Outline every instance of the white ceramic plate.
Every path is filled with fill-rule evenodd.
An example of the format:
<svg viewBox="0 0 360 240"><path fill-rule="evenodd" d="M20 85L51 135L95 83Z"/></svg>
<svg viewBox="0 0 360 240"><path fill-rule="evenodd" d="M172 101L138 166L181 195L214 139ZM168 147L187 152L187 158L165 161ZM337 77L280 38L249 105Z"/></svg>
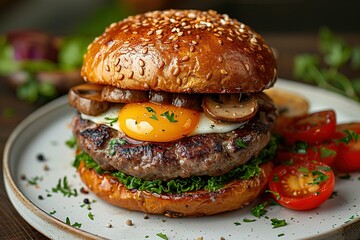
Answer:
<svg viewBox="0 0 360 240"><path fill-rule="evenodd" d="M305 238L328 239L357 239L360 234L360 173L351 174L351 180L336 179L336 186L337 196L329 200L320 207L312 211L300 212L288 210L279 206L273 206L268 209L267 218L256 218L250 214L250 210L256 203L239 210L208 217L174 219L151 215L148 219L144 219L144 214L120 209L103 202L91 193L85 194L79 192L82 184L74 169L71 165L74 158L73 150L67 147L64 142L71 137L70 121L75 111L68 106L66 97L62 97L43 107L31 115L16 128L8 140L4 153L4 174L6 190L12 203L25 220L42 233L53 239L94 239L98 238L119 239L162 239L159 235L164 234L170 239L195 239L199 237L206 239L219 239L223 237L227 239L296 239ZM339 122L360 121L360 105L341 96L313 87L289 81L279 80L275 86L299 93L307 97L311 105L311 111L331 108L336 110ZM66 176L70 187L78 190L79 196L64 197L61 193L55 193L51 190ZM272 229L270 218L286 219L288 226ZM90 201L91 210L84 206L83 201L87 197ZM132 220L134 226L129 226L125 223L128 219ZM36 185L31 185L28 180L35 180L38 178ZM38 159L39 153L45 157L44 162ZM246 219L256 219L256 222L242 222ZM81 224L80 228L70 227L75 223ZM66 219L71 223L66 225ZM108 229L109 223L113 226Z"/></svg>

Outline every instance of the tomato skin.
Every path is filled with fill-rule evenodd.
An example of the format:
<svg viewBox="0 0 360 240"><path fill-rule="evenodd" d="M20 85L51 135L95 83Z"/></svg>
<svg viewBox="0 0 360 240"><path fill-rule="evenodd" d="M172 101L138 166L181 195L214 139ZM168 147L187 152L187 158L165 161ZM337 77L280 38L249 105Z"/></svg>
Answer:
<svg viewBox="0 0 360 240"><path fill-rule="evenodd" d="M295 210L308 210L316 208L323 203L330 197L334 190L335 182L334 174L330 167L320 162L310 161L294 161L293 165L280 165L273 170L269 177L269 188L279 204L287 208ZM298 189L301 184L297 185L292 182L295 182L288 179L296 179L302 182L307 176L299 170L302 168L307 168L310 172L317 170L329 177L318 185L304 184L309 187L307 188ZM289 191L297 192L297 194L289 195ZM316 190L309 190L313 185ZM278 199L274 193L280 194L279 195ZM326 171L320 169L326 169ZM297 188L293 187L296 185Z"/></svg>
<svg viewBox="0 0 360 240"><path fill-rule="evenodd" d="M284 162L288 162L293 160L312 161L316 161L324 163L329 166L331 166L334 162L337 155L338 147L336 143L332 142L324 142L322 143L317 145L309 146L305 153L299 153L293 152L290 150L285 149L281 149L277 151L276 161L279 163Z"/></svg>
<svg viewBox="0 0 360 240"><path fill-rule="evenodd" d="M283 134L289 143L294 143L298 141L306 142L312 144L316 144L321 142L327 139L333 135L335 131L336 127L336 113L332 110L325 110L327 111L322 111L309 114L303 117L298 119L291 124L285 127Z"/></svg>
<svg viewBox="0 0 360 240"><path fill-rule="evenodd" d="M347 144L341 142L339 143L337 156L333 165L334 169L340 172L352 172L360 170L360 140L356 142L352 140ZM337 129L334 135L335 141L345 136L344 130L351 130L360 135L360 122L352 122L354 123L338 124Z"/></svg>

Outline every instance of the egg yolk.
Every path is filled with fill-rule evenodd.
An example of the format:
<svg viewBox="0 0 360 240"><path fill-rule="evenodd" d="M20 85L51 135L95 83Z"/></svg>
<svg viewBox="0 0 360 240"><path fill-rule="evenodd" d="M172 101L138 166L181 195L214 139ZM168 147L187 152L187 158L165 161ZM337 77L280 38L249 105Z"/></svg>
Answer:
<svg viewBox="0 0 360 240"><path fill-rule="evenodd" d="M163 142L167 142L179 139L184 137L191 133L196 127L199 121L200 113L194 110L182 108L171 105L163 105L147 102L143 103L131 103L127 104L120 110L118 119L120 128L126 135L134 139L144 141Z"/></svg>

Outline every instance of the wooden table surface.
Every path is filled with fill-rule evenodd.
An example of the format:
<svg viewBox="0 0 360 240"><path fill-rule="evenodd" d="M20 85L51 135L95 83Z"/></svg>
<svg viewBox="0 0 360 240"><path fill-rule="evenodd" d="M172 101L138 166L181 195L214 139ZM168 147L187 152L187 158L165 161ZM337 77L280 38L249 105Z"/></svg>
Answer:
<svg viewBox="0 0 360 240"><path fill-rule="evenodd" d="M304 33L290 34L283 33L281 34L263 34L268 44L277 50L278 54L278 69L279 77L287 79L293 79L292 68L293 70L293 57L297 54L307 52L315 52L317 48L317 35L315 34ZM39 105L32 105L18 100L13 92L8 87L4 81L0 81L0 154L3 155L4 148L8 137L16 126L33 111L40 107ZM25 221L17 212L12 205L7 196L4 187L3 177L0 178L0 239L48 239ZM343 37L353 44L360 44L360 34L348 34ZM7 118L4 113L4 109L13 109L14 115ZM2 175L2 164L0 168Z"/></svg>

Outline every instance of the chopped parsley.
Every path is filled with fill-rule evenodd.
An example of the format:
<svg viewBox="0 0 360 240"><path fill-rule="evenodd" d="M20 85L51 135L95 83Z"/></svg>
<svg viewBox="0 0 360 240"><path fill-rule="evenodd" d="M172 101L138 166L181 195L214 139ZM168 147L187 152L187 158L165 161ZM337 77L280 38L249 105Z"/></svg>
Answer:
<svg viewBox="0 0 360 240"><path fill-rule="evenodd" d="M313 173L312 174L315 178L314 177L313 182L307 184L312 185L319 185L327 180L329 177L325 174L320 171L316 170L315 170L311 172Z"/></svg>
<svg viewBox="0 0 360 240"><path fill-rule="evenodd" d="M351 141L354 140L354 142L358 142L360 139L360 135L355 132L352 130L344 130L343 132L347 135L341 138L336 141L338 143L343 143L347 144Z"/></svg>
<svg viewBox="0 0 360 240"><path fill-rule="evenodd" d="M75 148L77 144L76 138L73 136L72 137L64 143L70 148Z"/></svg>
<svg viewBox="0 0 360 240"><path fill-rule="evenodd" d="M74 196L75 198L78 194L77 190L75 189L71 189L68 183L66 175L63 179L60 178L56 187L54 188L52 188L52 192L56 193L60 192L61 193L65 196L69 197Z"/></svg>
<svg viewBox="0 0 360 240"><path fill-rule="evenodd" d="M77 222L76 222L72 224L71 223L69 217L67 217L66 220L66 224L76 228L81 228L82 224Z"/></svg>
<svg viewBox="0 0 360 240"><path fill-rule="evenodd" d="M259 204L251 209L251 212L253 216L260 218L260 217L265 215L267 213L267 209L266 211L265 209L268 204L268 202L266 201L264 202L260 204Z"/></svg>
<svg viewBox="0 0 360 240"><path fill-rule="evenodd" d="M331 156L335 156L337 154L336 151L335 151L331 149L329 149L325 147L321 147L320 150L320 157L322 158L326 158Z"/></svg>
<svg viewBox="0 0 360 240"><path fill-rule="evenodd" d="M118 117L105 117L105 120L109 122L107 123L111 125L109 126L114 126L112 125L118 121Z"/></svg>
<svg viewBox="0 0 360 240"><path fill-rule="evenodd" d="M168 122L178 122L175 118L175 114L173 113L170 114L169 111L167 111L161 114L159 115L163 117L164 117L170 121Z"/></svg>
<svg viewBox="0 0 360 240"><path fill-rule="evenodd" d="M51 215L54 215L56 212L56 210L54 210L48 213Z"/></svg>
<svg viewBox="0 0 360 240"><path fill-rule="evenodd" d="M249 223L250 222L255 222L256 220L257 219L252 219L245 218L244 217L243 222Z"/></svg>
<svg viewBox="0 0 360 240"><path fill-rule="evenodd" d="M119 146L126 144L126 140L122 139L111 139L109 142L109 153L112 157L114 155L116 151L115 150L115 146L117 145L121 145Z"/></svg>
<svg viewBox="0 0 360 240"><path fill-rule="evenodd" d="M341 179L346 180L350 180L351 179L351 175L348 173L345 174L338 177Z"/></svg>
<svg viewBox="0 0 360 240"><path fill-rule="evenodd" d="M33 177L29 179L26 178L26 179L28 183L28 184L33 185L38 185L38 182L43 180L43 177L39 176L34 176L36 177Z"/></svg>
<svg viewBox="0 0 360 240"><path fill-rule="evenodd" d="M157 233L156 235L161 238L165 240L168 240L168 238L166 234L161 233Z"/></svg>
<svg viewBox="0 0 360 240"><path fill-rule="evenodd" d="M308 143L299 141L300 142L296 142L294 146L293 152L301 154L306 154L307 152L307 150L309 147Z"/></svg>
<svg viewBox="0 0 360 240"><path fill-rule="evenodd" d="M237 221L233 223L235 224L233 225L238 226L242 224L238 221Z"/></svg>
<svg viewBox="0 0 360 240"><path fill-rule="evenodd" d="M275 228L282 227L287 225L287 221L286 223L285 219L279 220L281 219L273 218L271 219L270 219L272 223L270 223L274 226L272 227Z"/></svg>
<svg viewBox="0 0 360 240"><path fill-rule="evenodd" d="M90 211L88 214L89 219L94 220L94 216Z"/></svg>
<svg viewBox="0 0 360 240"><path fill-rule="evenodd" d="M158 120L158 117L156 116L156 112L153 108L149 107L145 107L148 112L153 114L150 116L151 119Z"/></svg>
<svg viewBox="0 0 360 240"><path fill-rule="evenodd" d="M279 182L279 178L277 174L274 174L273 181L274 182Z"/></svg>
<svg viewBox="0 0 360 240"><path fill-rule="evenodd" d="M281 237L285 235L284 233L280 233L282 234L278 234L278 237Z"/></svg>
<svg viewBox="0 0 360 240"><path fill-rule="evenodd" d="M235 140L236 146L240 148L245 149L247 148L247 144L241 139L240 138Z"/></svg>
<svg viewBox="0 0 360 240"><path fill-rule="evenodd" d="M274 191L268 190L264 191L267 193L272 193L276 198L276 200L279 200L281 197L279 193Z"/></svg>

